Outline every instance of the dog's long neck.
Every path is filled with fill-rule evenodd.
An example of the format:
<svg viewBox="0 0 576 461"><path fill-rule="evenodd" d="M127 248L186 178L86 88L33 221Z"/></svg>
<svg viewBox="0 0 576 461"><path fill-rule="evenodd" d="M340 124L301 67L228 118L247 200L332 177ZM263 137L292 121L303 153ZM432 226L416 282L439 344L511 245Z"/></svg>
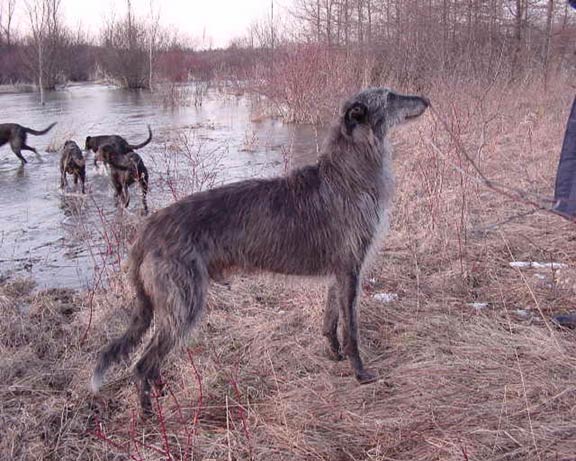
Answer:
<svg viewBox="0 0 576 461"><path fill-rule="evenodd" d="M341 126L335 126L331 130L324 148L324 152L321 156L318 163L323 179L330 183L331 188L345 190L346 192L365 193L375 197L382 206L387 206L391 198L393 190L393 179L391 161L391 148L386 139L379 140L368 127L354 130L353 134L349 135L342 130Z"/></svg>

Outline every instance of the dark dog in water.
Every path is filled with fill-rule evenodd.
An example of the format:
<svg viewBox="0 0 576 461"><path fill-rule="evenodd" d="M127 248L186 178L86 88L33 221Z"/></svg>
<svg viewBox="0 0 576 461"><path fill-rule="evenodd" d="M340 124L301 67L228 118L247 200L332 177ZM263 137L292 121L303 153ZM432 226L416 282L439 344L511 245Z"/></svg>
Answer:
<svg viewBox="0 0 576 461"><path fill-rule="evenodd" d="M71 140L67 140L61 150L60 166L61 180L61 188L64 189L68 186L66 174L72 174L74 178L74 184L77 185L80 179L82 193L85 193L85 180L86 176L85 159L80 148L77 143Z"/></svg>
<svg viewBox="0 0 576 461"><path fill-rule="evenodd" d="M85 150L97 153L101 146L108 145L118 154L125 155L135 150L142 148L151 142L152 138L152 132L150 127L148 124L148 138L144 141L142 143L133 145L128 143L124 138L118 135L108 135L88 136L85 140ZM96 156L94 160L94 165L97 166L98 156Z"/></svg>
<svg viewBox="0 0 576 461"><path fill-rule="evenodd" d="M105 144L100 146L95 157L95 161L100 160L110 167L111 173L111 179L115 192L116 206L120 203L125 207L128 207L130 201L129 186L138 181L141 188L144 213L148 213L147 199L149 175L142 159L137 153L130 151L124 154L117 151L114 145Z"/></svg>
<svg viewBox="0 0 576 461"><path fill-rule="evenodd" d="M57 123L53 123L44 130L36 130L13 123L0 124L0 147L9 142L12 150L24 165L27 161L22 155L21 151L30 151L35 153L38 158L39 155L36 149L27 145L26 143L27 135L29 134L37 136L43 135L49 132Z"/></svg>

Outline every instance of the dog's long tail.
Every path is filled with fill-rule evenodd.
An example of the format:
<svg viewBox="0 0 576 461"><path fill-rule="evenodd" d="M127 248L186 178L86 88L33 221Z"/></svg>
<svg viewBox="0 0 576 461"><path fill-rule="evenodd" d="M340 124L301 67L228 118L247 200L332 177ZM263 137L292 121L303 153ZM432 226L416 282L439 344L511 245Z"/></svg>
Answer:
<svg viewBox="0 0 576 461"><path fill-rule="evenodd" d="M133 312L131 322L124 334L114 340L99 353L96 365L91 380L91 387L93 392L97 393L103 382L105 374L109 367L122 359L128 358L129 355L138 344L143 336L150 326L154 313L154 307L151 299L145 290L139 274L143 255L139 248L133 248L130 270L136 293L136 305ZM137 247L138 243L134 245Z"/></svg>
<svg viewBox="0 0 576 461"><path fill-rule="evenodd" d="M129 145L129 148L132 150L136 150L141 148L149 144L152 139L152 132L150 126L150 125L147 126L148 130L148 138L143 142L139 144L135 145Z"/></svg>
<svg viewBox="0 0 576 461"><path fill-rule="evenodd" d="M57 123L58 122L53 122L55 123L50 124L46 129L38 131L27 127L24 127L27 134L28 133L34 135L43 135L49 132Z"/></svg>

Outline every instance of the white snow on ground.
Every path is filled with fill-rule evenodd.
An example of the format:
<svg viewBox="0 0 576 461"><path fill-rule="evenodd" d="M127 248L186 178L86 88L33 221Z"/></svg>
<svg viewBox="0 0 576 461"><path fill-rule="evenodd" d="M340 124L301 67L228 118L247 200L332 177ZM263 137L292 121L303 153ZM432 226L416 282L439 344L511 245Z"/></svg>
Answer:
<svg viewBox="0 0 576 461"><path fill-rule="evenodd" d="M517 268L526 268L549 269L556 269L567 268L568 266L567 264L555 262L544 262L522 261L513 261L508 264L512 267Z"/></svg>
<svg viewBox="0 0 576 461"><path fill-rule="evenodd" d="M467 305L478 311L482 310L488 307L489 307L489 303L485 302L473 302L471 303L467 303Z"/></svg>
<svg viewBox="0 0 576 461"><path fill-rule="evenodd" d="M374 299L383 303L389 303L394 301L398 299L398 294L394 293L389 293L383 292L381 293L377 293L373 295Z"/></svg>
<svg viewBox="0 0 576 461"><path fill-rule="evenodd" d="M516 309L514 312L514 313L518 318L525 319L529 319L532 317L532 313L527 309Z"/></svg>

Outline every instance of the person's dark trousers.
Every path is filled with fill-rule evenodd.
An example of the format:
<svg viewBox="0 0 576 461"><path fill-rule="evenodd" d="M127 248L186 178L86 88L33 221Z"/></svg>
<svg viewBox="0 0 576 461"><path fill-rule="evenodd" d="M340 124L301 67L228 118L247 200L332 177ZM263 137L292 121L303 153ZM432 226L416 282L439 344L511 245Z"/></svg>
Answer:
<svg viewBox="0 0 576 461"><path fill-rule="evenodd" d="M555 190L556 210L572 216L576 216L576 99L575 97L567 125L555 182Z"/></svg>

